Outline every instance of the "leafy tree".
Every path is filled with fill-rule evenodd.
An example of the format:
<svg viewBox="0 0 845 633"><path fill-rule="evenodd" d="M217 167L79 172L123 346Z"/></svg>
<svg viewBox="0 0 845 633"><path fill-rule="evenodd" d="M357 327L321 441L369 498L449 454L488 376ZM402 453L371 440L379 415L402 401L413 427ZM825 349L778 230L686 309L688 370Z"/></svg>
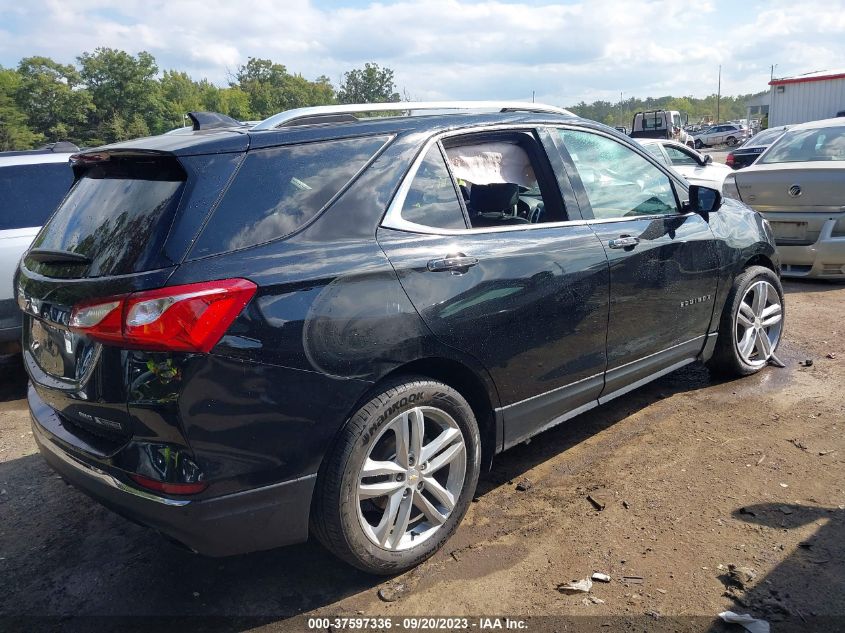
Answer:
<svg viewBox="0 0 845 633"><path fill-rule="evenodd" d="M78 143L87 135L87 119L95 107L88 92L80 87L81 79L79 73L73 65L64 65L46 57L37 56L21 59L17 72L19 80L15 95L15 99L19 107L25 114L30 126L43 134L48 141L70 140Z"/></svg>
<svg viewBox="0 0 845 633"><path fill-rule="evenodd" d="M94 121L100 132L108 141L121 139L113 134L120 129L119 122L133 121L136 116L143 119L148 129L158 132L164 131L168 126L166 111L161 100L159 83L156 79L158 68L153 55L143 51L134 56L123 51L101 47L91 53L85 52L78 59L81 66L80 75L90 94L96 108Z"/></svg>
<svg viewBox="0 0 845 633"><path fill-rule="evenodd" d="M297 74L290 74L285 66L266 59L250 57L245 65L240 66L236 75L236 83L231 84L248 95L250 111L254 117L263 118L287 109L332 103L334 99L334 91L326 77L320 77L316 82L312 82Z"/></svg>
<svg viewBox="0 0 845 633"><path fill-rule="evenodd" d="M20 78L16 70L0 68L0 151L5 151L18 149L28 149L43 140L43 135L32 131L27 124L27 118L24 112L17 105L15 98L20 85Z"/></svg>
<svg viewBox="0 0 845 633"><path fill-rule="evenodd" d="M193 80L184 72L170 70L164 72L159 82L161 96L166 120L170 127L182 127L185 113L204 109L202 103L203 93L199 84Z"/></svg>
<svg viewBox="0 0 845 633"><path fill-rule="evenodd" d="M400 101L400 96L395 89L393 69L381 68L375 63L366 63L363 69L354 69L343 74L343 81L337 93L337 98L340 103L379 103Z"/></svg>
<svg viewBox="0 0 845 633"><path fill-rule="evenodd" d="M252 119L249 95L238 87L220 88L205 80L201 80L200 85L202 109L206 111L219 112L243 121Z"/></svg>

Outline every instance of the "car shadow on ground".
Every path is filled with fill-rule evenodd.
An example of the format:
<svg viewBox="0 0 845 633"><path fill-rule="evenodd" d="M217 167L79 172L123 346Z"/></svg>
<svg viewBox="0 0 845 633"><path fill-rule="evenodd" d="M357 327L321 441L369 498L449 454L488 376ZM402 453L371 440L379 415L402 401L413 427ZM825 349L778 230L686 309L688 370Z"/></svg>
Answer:
<svg viewBox="0 0 845 633"><path fill-rule="evenodd" d="M200 557L170 544L147 528L139 527L114 514L64 484L36 454L0 464L0 573L8 590L0 593L0 615L21 617L20 624L38 626L38 617L61 618L62 629L135 628L134 616L164 618L169 626L187 617L186 626L208 630L241 630L281 621L302 612L333 604L352 594L372 590L386 579L367 575L340 562L315 542L264 552L221 559ZM715 384L705 366L695 363L622 398L542 434L542 440L514 448L496 458L493 470L482 478L478 492L479 497L660 399ZM146 629L154 623L148 619L142 621Z"/></svg>
<svg viewBox="0 0 845 633"><path fill-rule="evenodd" d="M762 578L758 577L744 591L738 587L731 588L732 583L728 577L723 578L736 603L735 612L747 613L770 622L775 632L804 633L845 631L845 616L835 610L845 592L845 511L838 507L833 508L795 504L781 504L765 503L735 509L733 517L744 522L780 531L795 529L814 523L819 526L812 536L801 542L795 551Z"/></svg>

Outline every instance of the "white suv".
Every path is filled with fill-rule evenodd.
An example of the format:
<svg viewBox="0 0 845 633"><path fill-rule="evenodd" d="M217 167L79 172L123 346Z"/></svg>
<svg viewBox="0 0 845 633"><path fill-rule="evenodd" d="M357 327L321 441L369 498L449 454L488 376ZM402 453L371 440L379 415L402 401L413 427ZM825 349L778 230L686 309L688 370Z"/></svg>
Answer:
<svg viewBox="0 0 845 633"><path fill-rule="evenodd" d="M749 130L740 124L732 124L719 124L711 127L693 137L694 145L695 149L700 149L705 146L712 146L725 144L731 147L735 146L742 142L751 136Z"/></svg>
<svg viewBox="0 0 845 633"><path fill-rule="evenodd" d="M21 314L13 298L13 276L22 255L47 219L62 200L73 181L73 173L69 163L69 156L78 149L75 145L65 142L59 142L38 150L11 152L0 152L0 356L15 352L19 346Z"/></svg>

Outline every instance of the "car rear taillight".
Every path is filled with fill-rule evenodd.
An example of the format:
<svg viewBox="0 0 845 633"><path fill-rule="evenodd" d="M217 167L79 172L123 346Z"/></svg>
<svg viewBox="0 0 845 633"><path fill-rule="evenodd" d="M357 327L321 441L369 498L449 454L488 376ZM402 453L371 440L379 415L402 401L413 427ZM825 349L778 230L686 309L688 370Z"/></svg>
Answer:
<svg viewBox="0 0 845 633"><path fill-rule="evenodd" d="M69 329L99 342L115 344L128 348L156 351L210 352L256 292L257 285L245 279L222 280L175 286L90 301L74 306L69 323Z"/></svg>
<svg viewBox="0 0 845 633"><path fill-rule="evenodd" d="M735 158L733 152L727 154L726 161L725 161L727 166L732 167L734 166Z"/></svg>

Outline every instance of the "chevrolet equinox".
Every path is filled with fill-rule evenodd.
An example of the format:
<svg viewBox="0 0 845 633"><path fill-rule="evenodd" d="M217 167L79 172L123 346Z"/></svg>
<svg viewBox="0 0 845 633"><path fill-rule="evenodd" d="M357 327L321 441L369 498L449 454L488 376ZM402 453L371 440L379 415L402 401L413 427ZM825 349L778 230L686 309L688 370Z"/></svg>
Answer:
<svg viewBox="0 0 845 633"><path fill-rule="evenodd" d="M228 555L302 542L312 534L337 556L368 572L387 575L411 568L436 552L457 528L493 455L697 359L723 375L746 376L766 366L781 338L785 307L771 231L761 215L716 191L687 184L680 176L614 129L538 103L335 105L282 112L250 128L221 126L124 142L79 153L72 158L75 184L24 255L15 279L16 299L24 314L23 343L34 435L45 459L64 479L115 511L205 555Z"/></svg>

